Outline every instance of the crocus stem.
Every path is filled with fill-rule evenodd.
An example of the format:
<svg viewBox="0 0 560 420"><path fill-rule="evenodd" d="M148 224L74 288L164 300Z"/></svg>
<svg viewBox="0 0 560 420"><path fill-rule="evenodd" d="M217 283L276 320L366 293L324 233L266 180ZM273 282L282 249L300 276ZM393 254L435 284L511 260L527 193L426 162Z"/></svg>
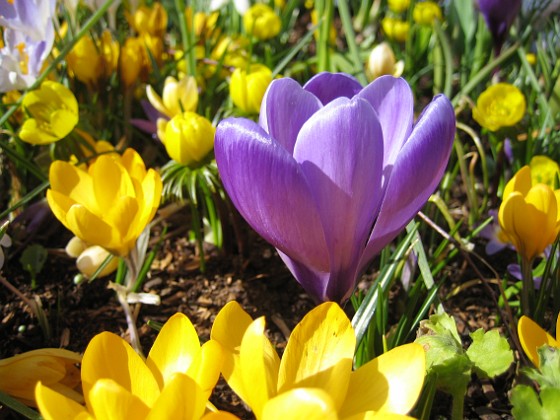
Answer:
<svg viewBox="0 0 560 420"><path fill-rule="evenodd" d="M527 260L522 257L521 264L522 279L521 302L522 314L532 318L534 308L535 298L535 288L532 271L532 260Z"/></svg>
<svg viewBox="0 0 560 420"><path fill-rule="evenodd" d="M138 331L136 325L136 320L132 312L132 310L127 300L127 293L123 290L117 290L117 296L125 314L126 319L128 326L129 334L130 338L130 342L133 348L140 356L144 357L142 349L139 338Z"/></svg>
<svg viewBox="0 0 560 420"><path fill-rule="evenodd" d="M463 392L456 392L452 394L452 412L451 419L454 420L461 420L463 419L464 407L464 397L466 390Z"/></svg>

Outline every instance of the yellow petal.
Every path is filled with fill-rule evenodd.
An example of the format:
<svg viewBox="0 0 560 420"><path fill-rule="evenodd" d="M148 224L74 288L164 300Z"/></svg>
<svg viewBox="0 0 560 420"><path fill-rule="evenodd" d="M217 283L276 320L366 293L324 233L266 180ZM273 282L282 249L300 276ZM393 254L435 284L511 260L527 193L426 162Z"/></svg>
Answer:
<svg viewBox="0 0 560 420"><path fill-rule="evenodd" d="M52 190L66 196L74 202L79 203L87 207L91 212L99 213L99 209L93 193L93 181L90 175L85 171L67 162L61 161L55 161L50 165L49 172L49 180Z"/></svg>
<svg viewBox="0 0 560 420"><path fill-rule="evenodd" d="M146 85L146 93L148 100L153 107L159 112L171 118L173 116L169 110L165 106L160 96L154 90L151 85Z"/></svg>
<svg viewBox="0 0 560 420"><path fill-rule="evenodd" d="M312 388L296 388L281 394L267 402L264 408L262 418L264 420L282 420L286 419L295 420L338 420L336 408L330 395L322 389Z"/></svg>
<svg viewBox="0 0 560 420"><path fill-rule="evenodd" d="M110 210L114 204L115 200L121 197L135 197L134 187L129 175L124 166L119 163L112 155L102 155L97 159L95 163L91 165L89 171L93 181L93 192L91 189L89 193L93 193L100 209L104 212Z"/></svg>
<svg viewBox="0 0 560 420"><path fill-rule="evenodd" d="M123 249L120 235L118 231L83 206L79 205L74 205L68 212L66 218L66 223L69 229L77 236L88 243L98 245L119 256L124 256L128 253L129 249Z"/></svg>
<svg viewBox="0 0 560 420"><path fill-rule="evenodd" d="M530 167L527 165L525 165L509 180L504 189L503 196L503 201L505 201L513 191L519 192L524 196L528 193L532 186L531 171Z"/></svg>
<svg viewBox="0 0 560 420"><path fill-rule="evenodd" d="M423 385L425 373L425 353L421 345L416 343L411 343L397 347L365 364L352 373L346 399L340 413L344 417L367 411L384 412L400 414L406 414L412 409L420 394Z"/></svg>
<svg viewBox="0 0 560 420"><path fill-rule="evenodd" d="M342 309L336 303L327 302L318 306L308 313L295 328L290 337L281 362L278 384L278 392L284 392L292 388L300 387L321 388L331 395L337 408L341 406L346 394L352 368L352 363L356 342L355 335L348 318Z"/></svg>
<svg viewBox="0 0 560 420"><path fill-rule="evenodd" d="M145 164L138 152L132 148L127 148L121 156L120 161L128 173L131 178L139 180L141 182L146 175L146 169Z"/></svg>
<svg viewBox="0 0 560 420"><path fill-rule="evenodd" d="M164 325L160 331L149 353L146 363L153 373L161 389L173 374L178 372L185 374L189 368L193 359L197 357L200 352L200 344L198 336L194 327L188 317L181 313L175 313Z"/></svg>
<svg viewBox="0 0 560 420"><path fill-rule="evenodd" d="M108 332L102 332L94 337L90 342L83 357L82 368L82 383L85 397L88 404L89 392L97 381L104 378L109 378L142 400L150 408L159 395L160 390L152 373L141 358L128 343L116 335Z"/></svg>
<svg viewBox="0 0 560 420"><path fill-rule="evenodd" d="M28 118L23 124L20 130L19 135L20 139L30 144L35 145L44 145L52 143L56 141L60 140L60 138L47 131L40 129L38 124L36 120L32 118Z"/></svg>
<svg viewBox="0 0 560 420"><path fill-rule="evenodd" d="M556 346L560 348L560 312L558 313L556 324L556 338L557 344Z"/></svg>
<svg viewBox="0 0 560 420"><path fill-rule="evenodd" d="M64 109L54 111L51 115L51 129L53 133L57 138L57 139L61 139L68 135L71 132L78 122L78 114Z"/></svg>
<svg viewBox="0 0 560 420"><path fill-rule="evenodd" d="M539 359L537 351L538 348L546 344L552 347L560 347L558 342L536 323L531 319L526 316L522 316L519 320L518 325L518 333L521 345L527 356L536 367L539 367Z"/></svg>
<svg viewBox="0 0 560 420"><path fill-rule="evenodd" d="M193 360L188 370L187 375L195 380L206 394L206 400L209 397L219 378L223 363L223 356L222 347L214 340L210 340L202 345L201 350Z"/></svg>
<svg viewBox="0 0 560 420"><path fill-rule="evenodd" d="M91 406L91 411L96 420L133 419L143 419L149 414L149 408L140 398L118 383L111 379L100 379L94 385L88 395Z"/></svg>
<svg viewBox="0 0 560 420"><path fill-rule="evenodd" d="M213 324L210 337L221 345L223 351L224 361L222 373L228 384L242 400L247 401L248 396L243 387L239 358L239 351L243 337L246 331L252 323L252 319L242 308L236 301L230 301L222 308L216 317Z"/></svg>
<svg viewBox="0 0 560 420"><path fill-rule="evenodd" d="M169 419L178 420L199 420L204 412L207 400L202 390L193 379L183 374L175 373L168 381L151 411L146 420L165 420Z"/></svg>
<svg viewBox="0 0 560 420"><path fill-rule="evenodd" d="M85 407L66 397L50 389L39 382L35 388L35 397L41 414L45 420L74 419L86 420L87 419L93 419L93 416L89 415Z"/></svg>
<svg viewBox="0 0 560 420"><path fill-rule="evenodd" d="M239 418L233 414L228 412L223 411L220 411L216 412L211 412L207 414L202 417L202 420L239 420Z"/></svg>
<svg viewBox="0 0 560 420"><path fill-rule="evenodd" d="M276 389L278 378L278 371L280 363L278 355L270 342L264 334L265 324L265 320L263 316L253 321L246 331L243 337L240 350L239 365L241 372L243 384L243 389L247 392L245 396L247 398L246 403L251 407L257 418L260 418L264 404L270 399L276 395Z"/></svg>

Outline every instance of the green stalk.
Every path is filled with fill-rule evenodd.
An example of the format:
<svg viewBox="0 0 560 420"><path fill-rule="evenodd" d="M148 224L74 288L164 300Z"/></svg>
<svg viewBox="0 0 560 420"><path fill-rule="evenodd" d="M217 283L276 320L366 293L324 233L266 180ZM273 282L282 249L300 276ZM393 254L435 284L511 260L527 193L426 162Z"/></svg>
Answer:
<svg viewBox="0 0 560 420"><path fill-rule="evenodd" d="M523 256L521 259L522 287L521 294L521 304L522 314L532 318L534 309L535 297L535 288L533 276L532 271L532 260L526 260Z"/></svg>
<svg viewBox="0 0 560 420"><path fill-rule="evenodd" d="M489 77L494 69L510 58L516 52L519 47L519 43L516 43L504 51L497 57L491 61L485 66L473 77L467 82L459 92L455 95L451 101L455 108L459 102L464 96L468 96L471 91L476 87L482 85L485 79Z"/></svg>
<svg viewBox="0 0 560 420"><path fill-rule="evenodd" d="M363 86L367 84L367 79L365 73L365 67L361 58L359 49L356 43L356 36L353 27L350 13L347 1L339 1L337 3L343 29L350 54L350 58L353 63L354 70L353 73Z"/></svg>
<svg viewBox="0 0 560 420"><path fill-rule="evenodd" d="M194 22L192 22L195 13L194 9L192 10L191 26L191 30L189 31L186 21L185 10L185 5L183 0L175 0L174 3L177 14L181 36L181 40L183 48L183 57L187 56L187 62L188 74L192 76L196 76L196 61L194 45L193 41L194 37L193 30L194 32Z"/></svg>
<svg viewBox="0 0 560 420"><path fill-rule="evenodd" d="M433 27L438 39L441 50L443 56L445 67L445 75L443 88L443 92L447 97L451 97L452 90L453 72L453 59L451 51L451 47L448 39L445 33L442 29L439 21L435 20Z"/></svg>
<svg viewBox="0 0 560 420"><path fill-rule="evenodd" d="M333 0L317 0L315 3L319 28L319 35L317 43L317 62L318 72L326 71L330 71L329 37L331 24L332 24L333 8Z"/></svg>
<svg viewBox="0 0 560 420"><path fill-rule="evenodd" d="M63 47L61 51L41 74L27 91L35 90L39 86L52 70L56 68L59 64L73 48L76 43L89 31L106 12L113 2L113 0L106 0L104 4L100 7L84 25L74 38L69 43ZM10 107L7 111L0 119L0 125L1 127L20 106L25 95L24 93L15 104Z"/></svg>

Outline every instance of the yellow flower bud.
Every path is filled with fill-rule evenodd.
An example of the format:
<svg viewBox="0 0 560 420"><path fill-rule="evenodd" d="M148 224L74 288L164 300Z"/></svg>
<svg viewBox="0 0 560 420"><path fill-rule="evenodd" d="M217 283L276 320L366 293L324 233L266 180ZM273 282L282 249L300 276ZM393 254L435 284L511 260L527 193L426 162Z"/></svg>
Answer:
<svg viewBox="0 0 560 420"><path fill-rule="evenodd" d="M393 51L388 43L383 42L372 49L366 67L366 74L369 80L371 81L382 75L392 75L395 77L401 76L404 68L404 61L399 61L397 62Z"/></svg>
<svg viewBox="0 0 560 420"><path fill-rule="evenodd" d="M201 162L214 147L214 141L215 129L209 120L193 112L185 112L174 117L166 124L164 144L169 156L175 161L184 165L189 165Z"/></svg>
<svg viewBox="0 0 560 420"><path fill-rule="evenodd" d="M101 41L101 49L103 60L103 74L105 78L109 78L116 70L118 66L119 62L119 54L120 46L118 42L113 38L109 30L105 30L102 34Z"/></svg>
<svg viewBox="0 0 560 420"><path fill-rule="evenodd" d="M560 230L560 208L558 204L560 197L560 190L553 191L547 184L532 184L531 170L529 166L523 166L506 185L503 196L503 201L499 210L499 223L505 235L525 261L531 261L543 252L545 248L554 242Z"/></svg>
<svg viewBox="0 0 560 420"><path fill-rule="evenodd" d="M391 11L395 13L401 13L406 11L410 5L410 0L388 0L388 6Z"/></svg>
<svg viewBox="0 0 560 420"><path fill-rule="evenodd" d="M78 103L73 93L62 84L52 81L47 80L42 83L39 89L27 93L23 99L22 106L30 115L21 128L19 136L23 141L36 145L42 145L51 143L59 140L65 137L73 130L77 123L79 118L78 111Z"/></svg>
<svg viewBox="0 0 560 420"><path fill-rule="evenodd" d="M250 66L249 73L244 69L240 68L236 68L231 77L230 84L230 95L232 100L235 105L245 112L252 113L258 113L260 110L261 103L267 88L272 81L272 71L267 67L260 64L254 64Z"/></svg>
<svg viewBox="0 0 560 420"><path fill-rule="evenodd" d="M390 17L385 17L382 21L382 25L383 31L388 38L393 39L400 42L404 42L407 40L409 31L409 23L401 20Z"/></svg>
<svg viewBox="0 0 560 420"><path fill-rule="evenodd" d="M535 65L537 61L537 58L535 54L533 53L527 53L526 56L527 62L531 65Z"/></svg>
<svg viewBox="0 0 560 420"><path fill-rule="evenodd" d="M74 236L67 244L65 250L68 255L73 258L76 258L76 265L80 272L87 278L93 277L93 275L110 254L103 248L96 245L90 246L78 237ZM113 258L102 271L98 275L99 278L109 275L117 269L119 262L118 258Z"/></svg>
<svg viewBox="0 0 560 420"><path fill-rule="evenodd" d="M515 125L523 118L526 108L526 104L525 97L517 87L507 83L498 83L491 86L480 95L477 100L477 104L472 113L473 117L481 126L486 128L491 131L496 131L501 128Z"/></svg>
<svg viewBox="0 0 560 420"><path fill-rule="evenodd" d="M433 25L434 20L442 20L442 13L441 9L438 4L432 1L424 1L415 4L413 11L413 18L415 22L424 25Z"/></svg>
<svg viewBox="0 0 560 420"><path fill-rule="evenodd" d="M243 21L246 33L252 35L261 40L269 39L275 36L280 32L281 26L281 21L279 16L274 11L274 10L267 5L262 3L256 3L244 14Z"/></svg>

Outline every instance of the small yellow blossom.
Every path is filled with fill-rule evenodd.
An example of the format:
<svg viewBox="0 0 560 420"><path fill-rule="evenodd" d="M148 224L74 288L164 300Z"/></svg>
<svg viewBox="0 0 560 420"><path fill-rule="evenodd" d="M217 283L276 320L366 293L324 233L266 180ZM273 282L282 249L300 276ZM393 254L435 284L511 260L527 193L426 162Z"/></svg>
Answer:
<svg viewBox="0 0 560 420"><path fill-rule="evenodd" d="M30 114L30 118L26 119L20 131L19 136L23 141L36 145L42 145L51 143L60 140L69 134L74 128L78 122L78 103L73 93L65 86L57 82L47 80L42 83L39 89L27 93L24 98L22 104L23 108Z"/></svg>
<svg viewBox="0 0 560 420"><path fill-rule="evenodd" d="M388 0L388 6L391 11L395 13L400 13L404 12L409 8L410 4L410 0Z"/></svg>
<svg viewBox="0 0 560 420"><path fill-rule="evenodd" d="M476 106L473 110L473 118L483 127L491 131L496 131L501 128L515 125L523 118L526 108L526 103L525 98L521 91L513 85L506 83L497 83L488 88L478 97Z"/></svg>
<svg viewBox="0 0 560 420"><path fill-rule="evenodd" d="M137 83L142 69L143 63L144 46L139 38L127 38L123 46L122 47L119 59L120 77L126 88L130 87Z"/></svg>
<svg viewBox="0 0 560 420"><path fill-rule="evenodd" d="M397 19L390 17L385 17L382 21L382 25L383 31L388 38L393 39L399 42L404 42L407 40L410 26L408 22Z"/></svg>
<svg viewBox="0 0 560 420"><path fill-rule="evenodd" d="M251 6L243 16L243 21L245 30L248 35L252 35L261 40L266 40L274 37L280 32L281 26L281 22L280 18L271 7L263 3L257 3Z"/></svg>
<svg viewBox="0 0 560 420"><path fill-rule="evenodd" d="M433 25L435 20L442 20L442 13L441 9L437 3L432 1L423 1L415 4L413 11L413 19L416 23L424 25Z"/></svg>
<svg viewBox="0 0 560 420"><path fill-rule="evenodd" d="M209 120L193 112L184 112L173 117L166 125L165 136L163 140L165 147L170 157L177 162L185 165L189 165L201 162L212 150L214 145L214 141L215 129Z"/></svg>
<svg viewBox="0 0 560 420"><path fill-rule="evenodd" d="M260 64L254 64L249 67L249 72L242 68L236 68L231 77L230 84L230 95L232 100L235 105L245 112L250 113L258 113L266 90L272 81L272 71L267 67Z"/></svg>
<svg viewBox="0 0 560 420"><path fill-rule="evenodd" d="M532 260L543 252L545 248L554 242L560 230L560 207L558 203L560 199L560 190L554 190L547 185L538 183L533 185L530 166L523 166L506 185L503 195L503 201L499 209L499 223L504 233L520 255L528 262Z"/></svg>
<svg viewBox="0 0 560 420"><path fill-rule="evenodd" d="M557 162L544 155L537 155L532 157L530 164L532 181L533 185L540 183L545 184L555 190L558 186L560 174L560 168Z"/></svg>

